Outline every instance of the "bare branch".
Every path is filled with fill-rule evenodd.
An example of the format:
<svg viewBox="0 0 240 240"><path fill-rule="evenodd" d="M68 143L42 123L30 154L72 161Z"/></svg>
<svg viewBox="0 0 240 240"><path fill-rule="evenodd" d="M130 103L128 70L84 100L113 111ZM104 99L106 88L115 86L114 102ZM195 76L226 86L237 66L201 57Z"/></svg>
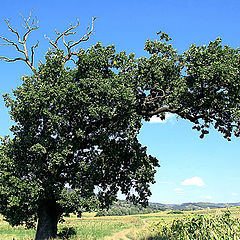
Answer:
<svg viewBox="0 0 240 240"><path fill-rule="evenodd" d="M73 60L75 62L71 57L75 55L78 55L80 50L78 51L72 51L72 47L73 48L78 45L82 42L89 40L90 36L93 32L94 20L95 22L96 18L97 17L93 18L92 19L91 25L87 28L87 33L77 41L75 41L71 40L67 42L66 39L66 37L70 35L74 35L78 32L74 31L79 25L79 19L77 19L77 21L76 25L74 25L70 24L70 27L67 29L62 33L61 33L56 30L55 31L57 37L55 40L51 40L49 37L45 36L45 39L48 39L50 44L53 46L53 50L51 51L55 52L56 50L60 50L58 46L60 39L62 39L63 44L65 47L67 51L66 55L64 56L65 62L69 60Z"/></svg>
<svg viewBox="0 0 240 240"><path fill-rule="evenodd" d="M49 42L53 47L53 51L54 53L56 48L57 49L59 50L58 46L56 45L58 44L54 44L56 43L52 41L54 40L52 40L48 37L45 35L44 36L45 39L49 40Z"/></svg>
<svg viewBox="0 0 240 240"><path fill-rule="evenodd" d="M39 41L37 41L37 44L31 47L31 63L33 66L34 56L34 49L38 47L39 45Z"/></svg>
<svg viewBox="0 0 240 240"><path fill-rule="evenodd" d="M66 33L65 36L72 35L76 34L76 32L68 32L70 33Z"/></svg>
<svg viewBox="0 0 240 240"><path fill-rule="evenodd" d="M93 31L93 28L94 24L93 26L95 19L96 21L96 17L91 19L93 20L92 21L90 31L89 31L78 41L72 44L70 47L71 48L75 46L84 41L85 41L89 40L90 36L91 35ZM88 28L89 30L89 27Z"/></svg>
<svg viewBox="0 0 240 240"><path fill-rule="evenodd" d="M24 54L24 51L20 49L18 45L12 41L4 37L0 36L0 40L1 39L6 42L8 43L2 44L0 45L10 45L14 46L17 50L18 51Z"/></svg>
<svg viewBox="0 0 240 240"><path fill-rule="evenodd" d="M31 19L33 10L33 8L30 12L28 19L27 18L26 20L22 14L19 14L23 20L25 24L25 25L26 26L22 25L25 29L30 29L31 27L29 26L29 22ZM36 18L35 17L32 21L32 22L31 26L36 26L34 23L34 22Z"/></svg>
<svg viewBox="0 0 240 240"><path fill-rule="evenodd" d="M33 31L38 29L39 28L38 23L38 21L36 17L37 22L37 26L36 24L35 26L34 19L31 25L29 26L28 22L26 20L26 26L28 30L24 35L23 38L23 43L27 41L27 38L29 34Z"/></svg>
<svg viewBox="0 0 240 240"><path fill-rule="evenodd" d="M37 48L39 44L39 40L35 45L31 47L31 56L29 56L27 45L27 41L29 34L33 31L38 29L39 27L37 18L34 18L31 22L32 16L32 12L34 11L31 11L29 17L26 19L20 14L23 20L24 24L21 25L27 30L21 40L21 37L18 31L14 29L13 28L10 24L10 20L4 20L8 27L8 30L14 34L17 38L17 42L8 39L8 38L1 36L0 35L0 39L5 42L0 44L0 45L5 46L7 45L15 47L17 51L21 53L24 57L18 57L11 59L7 57L3 56L4 57L0 57L0 59L5 61L8 62L22 61L26 62L33 72L36 73L36 70L33 65L34 52L35 48Z"/></svg>
<svg viewBox="0 0 240 240"><path fill-rule="evenodd" d="M14 62L19 60L24 61L25 61L25 59L18 57L20 58L10 59L6 57L0 57L0 59L5 61L8 62Z"/></svg>
<svg viewBox="0 0 240 240"><path fill-rule="evenodd" d="M19 33L10 26L10 20L6 19L5 21L7 25L9 30L15 34L16 34L16 35L18 39L19 43L22 43Z"/></svg>
<svg viewBox="0 0 240 240"><path fill-rule="evenodd" d="M22 61L26 62L29 67L31 68L34 73L38 73L37 72L33 65L34 61L35 50L39 45L39 40L35 45L31 46L30 54L29 54L27 45L27 41L29 36L31 32L38 29L39 27L37 18L32 18L32 11L31 11L28 18L24 18L20 13L23 22L22 26L26 29L25 33L21 36L19 32L12 27L9 20L5 20L9 31L13 33L17 37L17 41L13 41L3 36L0 36L0 40L4 41L0 45L1 46L14 46L17 51L23 55L23 57L17 57L12 59L4 56L0 57L0 59L9 62ZM74 49L82 42L89 40L90 36L93 32L94 21L96 20L96 17L92 19L90 26L87 28L87 32L77 41L72 41L74 40L67 41L67 36L74 35L77 33L75 30L79 25L79 21L77 18L77 22L75 25L71 24L69 28L62 33L55 30L57 36L55 40L51 40L48 36L44 36L49 42L53 48L53 52L60 49L58 45L60 40L62 39L62 42L67 51L66 55L64 57L64 62L71 60L74 62L76 61L71 57L78 55L80 51L80 48L78 51Z"/></svg>
<svg viewBox="0 0 240 240"><path fill-rule="evenodd" d="M91 25L87 28L87 32L81 39L76 42L70 41L72 42L68 42L68 44L67 48L68 52L66 56L65 57L65 61L66 61L70 60L73 55L78 55L80 50L78 51L73 52L71 49L76 46L80 44L81 42L85 42L85 41L89 40L90 36L93 32L94 22L96 20L96 16L95 18L92 18L92 20Z"/></svg>
<svg viewBox="0 0 240 240"><path fill-rule="evenodd" d="M75 29L79 26L79 21L77 18L77 23L74 27L71 23L69 28L62 33L59 33L56 29L55 32L58 36L55 40L56 41L51 40L49 37L45 36L45 39L48 39L50 44L53 46L53 52L55 52L55 49L58 49L59 51L58 42L62 37L64 45L67 47L67 45L65 41L65 36L72 35L73 35L77 32L70 32Z"/></svg>
<svg viewBox="0 0 240 240"><path fill-rule="evenodd" d="M167 112L174 113L178 113L179 111L179 109L172 109L168 107L161 107L153 111L149 111L143 110L142 109L141 114L146 116L151 117L155 115L159 115L158 114Z"/></svg>

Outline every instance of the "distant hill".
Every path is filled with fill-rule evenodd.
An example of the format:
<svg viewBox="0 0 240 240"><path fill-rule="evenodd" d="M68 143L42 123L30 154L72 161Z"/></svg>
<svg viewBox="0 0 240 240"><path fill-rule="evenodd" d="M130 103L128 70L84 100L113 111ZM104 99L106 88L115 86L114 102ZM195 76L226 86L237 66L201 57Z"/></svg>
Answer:
<svg viewBox="0 0 240 240"><path fill-rule="evenodd" d="M110 210L102 210L98 212L96 216L114 216L131 215L149 213L164 211L190 211L207 209L231 207L232 206L240 206L240 202L236 203L221 203L199 202L190 203L174 204L167 204L150 202L148 206L144 208L140 205L134 205L131 203L127 202L123 200L120 200L116 202L108 209Z"/></svg>
<svg viewBox="0 0 240 240"><path fill-rule="evenodd" d="M240 206L240 202L234 203L219 203L201 202L188 203L176 204L169 204L155 203L151 202L150 205L155 205L159 206L164 207L169 210L180 210L184 211L189 210L198 210L210 208L210 209L217 208L223 208L233 206Z"/></svg>

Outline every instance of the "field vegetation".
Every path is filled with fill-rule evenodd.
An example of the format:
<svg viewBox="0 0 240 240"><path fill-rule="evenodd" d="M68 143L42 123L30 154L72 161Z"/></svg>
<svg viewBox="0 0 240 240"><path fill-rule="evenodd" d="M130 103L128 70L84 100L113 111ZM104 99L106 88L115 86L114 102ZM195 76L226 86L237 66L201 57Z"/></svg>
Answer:
<svg viewBox="0 0 240 240"><path fill-rule="evenodd" d="M103 240L118 239L147 240L187 239L191 240L210 239L208 240L220 239L228 239L236 240L240 239L240 207L234 207L229 210L227 209L210 209L198 211L163 211L156 213L122 216L111 216L95 217L96 213L84 213L81 219L73 215L65 218L63 223L60 224L59 229L59 239L86 240L105 239ZM12 227L0 217L0 240L27 240L34 239L35 230L28 230L23 227Z"/></svg>

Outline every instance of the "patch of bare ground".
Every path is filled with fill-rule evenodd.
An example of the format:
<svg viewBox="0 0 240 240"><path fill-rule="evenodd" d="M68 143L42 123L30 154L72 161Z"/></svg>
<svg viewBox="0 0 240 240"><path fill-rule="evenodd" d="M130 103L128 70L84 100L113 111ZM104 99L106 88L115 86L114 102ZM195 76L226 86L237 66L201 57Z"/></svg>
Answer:
<svg viewBox="0 0 240 240"><path fill-rule="evenodd" d="M105 237L104 240L127 240L131 239L126 236L130 233L131 233L132 228L128 229L125 229L112 235L112 236Z"/></svg>
<svg viewBox="0 0 240 240"><path fill-rule="evenodd" d="M130 240L137 239L136 236L146 228L149 226L149 223L146 222L145 219L141 219L143 224L141 227L133 227L126 229L124 229L120 231L115 233L111 236L108 236L103 239L105 240Z"/></svg>

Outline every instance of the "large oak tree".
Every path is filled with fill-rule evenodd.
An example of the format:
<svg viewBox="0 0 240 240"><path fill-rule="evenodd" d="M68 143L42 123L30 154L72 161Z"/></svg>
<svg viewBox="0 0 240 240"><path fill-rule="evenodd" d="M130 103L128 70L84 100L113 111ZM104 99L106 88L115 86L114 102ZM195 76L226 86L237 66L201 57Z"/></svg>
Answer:
<svg viewBox="0 0 240 240"><path fill-rule="evenodd" d="M27 36L38 27L36 21L30 23L30 18L25 20L26 33L22 36L7 23L9 29L17 38L16 42L1 36L3 42L16 48L23 56L12 59L4 56L0 58L9 62L22 60L33 70L33 76L24 76L22 85L13 91L14 98L8 94L4 95L6 106L10 108L10 115L16 124L10 128L14 138L4 137L0 149L0 211L11 225L25 224L30 227L38 220L36 239L56 238L58 222L65 213L87 210L98 205L102 207L107 206L116 198L118 190L126 195L128 200L145 204L150 194L150 184L154 182L155 167L159 166L157 159L147 154L146 149L139 142L137 137L142 125L142 119L148 120L154 115L164 120L166 113L173 113L192 122L195 129L201 131L201 137L208 133L208 129L212 126L222 133L229 141L232 134L239 135L240 74L239 51L228 46L222 46L220 38L204 46L193 45L181 55L168 43L171 39L164 33L159 32L159 40L152 41L148 40L145 45L145 50L149 53L149 57L135 58L134 54L128 55L124 52L116 53L114 45L105 47L99 43L87 50L80 49L76 53L72 49L83 41L87 41L92 33L94 18L87 33L78 42L66 41L67 36L71 36L78 25L72 26L62 33L58 33L55 40L48 39L52 47L45 57L45 61L35 68L33 62L33 55L38 43L27 51ZM66 61L73 60L74 64L72 68L66 67ZM59 40L63 40L64 51L59 46Z"/></svg>

